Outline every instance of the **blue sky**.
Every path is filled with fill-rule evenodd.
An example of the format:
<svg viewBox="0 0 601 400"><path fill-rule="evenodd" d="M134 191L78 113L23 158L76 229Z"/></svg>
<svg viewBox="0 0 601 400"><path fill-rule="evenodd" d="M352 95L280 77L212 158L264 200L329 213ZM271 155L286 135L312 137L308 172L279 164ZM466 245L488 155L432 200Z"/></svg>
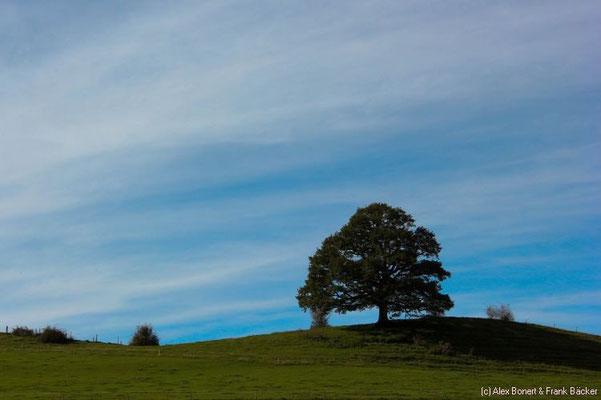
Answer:
<svg viewBox="0 0 601 400"><path fill-rule="evenodd" d="M601 334L601 156L601 61L599 3L595 1L417 2L255 2L36 2L2 1L0 11L0 325L62 326L80 338L127 339L137 323L152 322L165 344L308 327L309 317L298 309L294 295L306 276L307 260L325 237L343 225L358 207L378 201L401 207L435 232L444 249L440 258L453 276L443 287L457 303L450 316L483 316L486 305L509 302L518 319ZM332 317L335 325L375 321L373 311Z"/></svg>

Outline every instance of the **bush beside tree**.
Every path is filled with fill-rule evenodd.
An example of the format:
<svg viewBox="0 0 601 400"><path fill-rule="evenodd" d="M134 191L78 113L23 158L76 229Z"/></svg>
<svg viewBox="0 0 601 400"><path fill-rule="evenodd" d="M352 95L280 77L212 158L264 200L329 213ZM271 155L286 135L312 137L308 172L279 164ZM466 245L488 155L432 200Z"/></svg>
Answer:
<svg viewBox="0 0 601 400"><path fill-rule="evenodd" d="M12 329L12 334L15 336L27 337L31 337L35 336L35 334L34 330L29 328L26 326L16 326L16 327Z"/></svg>
<svg viewBox="0 0 601 400"><path fill-rule="evenodd" d="M137 326L136 330L131 339L129 344L137 346L159 346L159 338L155 333L151 324L143 324Z"/></svg>
<svg viewBox="0 0 601 400"><path fill-rule="evenodd" d="M48 343L65 344L74 340L66 331L56 327L48 326L40 333L39 340L43 343Z"/></svg>
<svg viewBox="0 0 601 400"><path fill-rule="evenodd" d="M514 315L508 304L506 305L501 305L497 306L491 305L487 307L486 312L488 318L501 320L506 321L515 321Z"/></svg>

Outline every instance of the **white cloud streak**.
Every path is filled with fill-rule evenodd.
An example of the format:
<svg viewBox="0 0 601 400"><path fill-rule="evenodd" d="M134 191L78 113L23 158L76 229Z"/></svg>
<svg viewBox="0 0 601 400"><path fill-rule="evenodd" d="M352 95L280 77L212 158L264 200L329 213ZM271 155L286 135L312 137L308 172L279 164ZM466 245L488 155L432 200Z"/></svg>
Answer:
<svg viewBox="0 0 601 400"><path fill-rule="evenodd" d="M38 324L57 319L131 310L131 301L149 302L155 296L219 285L237 275L258 273L273 264L291 264L297 272L327 228L293 225L287 218L307 210L339 205L352 207L378 200L402 205L426 226L433 226L458 252L481 251L539 238L541 233L566 224L576 230L581 219L599 215L599 144L593 131L580 140L533 154L514 153L508 157L418 171L408 161L380 174L328 184L227 193L227 188L321 166L326 173L332 162L349 163L365 154L371 144L403 138L399 151L421 154L422 159L437 159L425 149L448 147L461 162L461 143L529 137L533 142L551 134L543 116L537 116L541 126L528 133L512 126L500 132L479 127L449 134L441 128L480 110L532 102L537 99L599 86L596 3L584 1L566 8L563 2L451 5L442 2L430 7L419 3L357 2L317 6L304 3L182 3L176 7L148 6L80 32L80 41L65 36L39 39L21 54L0 45L0 229L2 304L2 318L10 322ZM31 36L55 31L53 26L28 26L20 22L32 11L14 4L1 6L0 25L18 43L26 44ZM173 318L152 316L166 324L238 307L244 301L216 296L212 305L203 310L178 308ZM182 251L168 250L163 242L193 236L221 237L222 251L214 251L202 240ZM279 307L279 293L248 303L250 308ZM203 168L192 169L178 157L195 148ZM192 190L209 194L179 202L173 199ZM220 159L222 148L240 149L240 154ZM142 243L142 250L115 251L115 247ZM144 204L163 195L169 201ZM338 217L323 222L338 228ZM303 144L324 142L323 149ZM287 145L304 151L280 151ZM272 224L275 232L256 228ZM249 277L249 284L269 277Z"/></svg>

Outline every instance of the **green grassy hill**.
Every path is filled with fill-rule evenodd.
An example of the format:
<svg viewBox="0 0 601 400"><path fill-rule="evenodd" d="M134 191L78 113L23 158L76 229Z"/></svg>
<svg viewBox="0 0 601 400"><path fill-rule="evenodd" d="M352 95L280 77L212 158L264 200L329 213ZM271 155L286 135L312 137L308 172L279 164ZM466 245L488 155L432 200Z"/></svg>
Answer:
<svg viewBox="0 0 601 400"><path fill-rule="evenodd" d="M286 332L240 338L148 348L81 342L64 345L39 344L36 339L0 334L0 399L146 399L295 398L361 398L459 399L480 398L480 387L586 386L601 389L601 337L535 325L474 318L435 318L399 321L389 328L379 329L366 325Z"/></svg>

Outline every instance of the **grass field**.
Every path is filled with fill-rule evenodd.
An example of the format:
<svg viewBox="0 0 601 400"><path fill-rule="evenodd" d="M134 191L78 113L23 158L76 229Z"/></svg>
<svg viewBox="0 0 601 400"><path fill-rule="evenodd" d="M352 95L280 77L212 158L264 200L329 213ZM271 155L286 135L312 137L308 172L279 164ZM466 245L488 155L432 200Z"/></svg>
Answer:
<svg viewBox="0 0 601 400"><path fill-rule="evenodd" d="M221 399L226 398L269 399L341 399L345 398L414 399L462 399L479 398L481 387L553 387L586 386L601 389L601 337L535 325L474 318L435 318L399 321L391 328L379 329L366 325L286 332L232 339L155 347L133 347L100 343L77 342L65 345L40 344L34 339L0 334L0 399ZM528 398L548 398L543 395Z"/></svg>

